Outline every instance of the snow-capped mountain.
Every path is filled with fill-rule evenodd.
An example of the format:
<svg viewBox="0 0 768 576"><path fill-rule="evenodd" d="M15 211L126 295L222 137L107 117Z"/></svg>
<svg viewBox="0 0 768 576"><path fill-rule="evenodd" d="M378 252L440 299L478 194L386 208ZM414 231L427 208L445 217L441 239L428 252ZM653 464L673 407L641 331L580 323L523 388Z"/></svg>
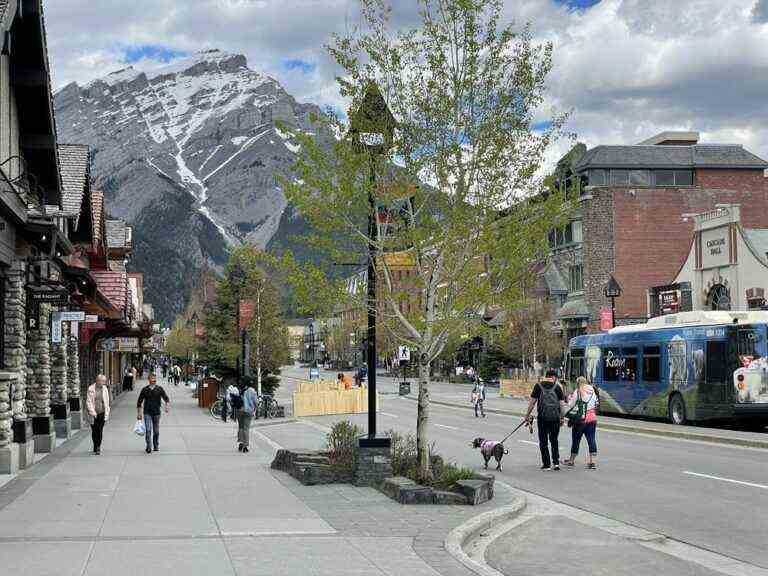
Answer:
<svg viewBox="0 0 768 576"><path fill-rule="evenodd" d="M189 266L199 267L206 259L217 266L224 261L226 245L246 241L265 247L275 236L282 222L291 214L277 180L277 174L288 174L298 148L276 124L278 120L311 134L310 112L321 112L316 106L298 103L273 79L248 68L245 56L210 50L147 72L128 67L81 86L73 83L61 89L55 96L56 116L60 142L89 143L92 151L92 177L96 187L104 190L112 216L124 218L135 226L135 267L145 273L149 294L156 294L154 303L165 320L170 320L183 305L192 278Z"/></svg>

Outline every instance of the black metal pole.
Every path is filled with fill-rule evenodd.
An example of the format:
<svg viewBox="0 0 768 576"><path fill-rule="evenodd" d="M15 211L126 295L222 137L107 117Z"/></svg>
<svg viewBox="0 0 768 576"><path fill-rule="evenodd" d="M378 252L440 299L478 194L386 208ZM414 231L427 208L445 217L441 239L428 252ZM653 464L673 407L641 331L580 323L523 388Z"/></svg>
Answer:
<svg viewBox="0 0 768 576"><path fill-rule="evenodd" d="M376 304L376 274L375 265L376 251L373 243L376 237L376 220L374 192L375 181L374 158L371 153L370 187L368 198L369 203L368 230L369 243L368 248L367 295L368 312L367 317L367 329L368 333L367 352L368 380L368 438L376 438Z"/></svg>
<svg viewBox="0 0 768 576"><path fill-rule="evenodd" d="M616 327L615 312L615 297L611 297L612 309L612 327Z"/></svg>

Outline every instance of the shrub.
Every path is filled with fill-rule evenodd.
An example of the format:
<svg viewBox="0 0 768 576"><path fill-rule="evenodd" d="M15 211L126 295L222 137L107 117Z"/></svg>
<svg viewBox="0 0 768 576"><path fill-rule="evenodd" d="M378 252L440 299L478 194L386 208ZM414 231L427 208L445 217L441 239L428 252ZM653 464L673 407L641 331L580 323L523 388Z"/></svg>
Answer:
<svg viewBox="0 0 768 576"><path fill-rule="evenodd" d="M390 430L385 433L391 438L391 459L393 474L395 476L404 476L413 479L411 470L417 469L417 446L415 437L411 434L407 435L402 435L394 430Z"/></svg>
<svg viewBox="0 0 768 576"><path fill-rule="evenodd" d="M446 490L450 490L454 488L457 482L461 480L472 479L476 477L476 473L471 469L463 467L457 467L454 465L445 465L439 477L436 473L435 476L434 487Z"/></svg>
<svg viewBox="0 0 768 576"><path fill-rule="evenodd" d="M358 440L362 433L361 429L349 421L341 421L334 424L331 429L326 438L326 447L332 467L339 474L348 476L353 474L357 454Z"/></svg>

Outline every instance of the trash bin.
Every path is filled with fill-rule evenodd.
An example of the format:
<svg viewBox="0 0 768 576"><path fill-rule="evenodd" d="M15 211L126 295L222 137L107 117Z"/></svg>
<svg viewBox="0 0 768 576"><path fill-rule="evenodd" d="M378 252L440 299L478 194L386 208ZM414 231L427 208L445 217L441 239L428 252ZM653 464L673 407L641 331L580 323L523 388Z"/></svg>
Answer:
<svg viewBox="0 0 768 576"><path fill-rule="evenodd" d="M410 382L400 382L399 387L399 395L402 396L409 395L411 391L411 387Z"/></svg>

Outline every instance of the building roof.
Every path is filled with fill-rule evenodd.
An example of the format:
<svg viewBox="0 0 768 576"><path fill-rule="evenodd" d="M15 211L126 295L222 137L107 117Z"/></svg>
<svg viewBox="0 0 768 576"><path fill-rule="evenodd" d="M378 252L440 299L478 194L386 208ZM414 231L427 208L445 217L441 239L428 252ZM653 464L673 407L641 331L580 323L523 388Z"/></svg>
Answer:
<svg viewBox="0 0 768 576"><path fill-rule="evenodd" d="M757 257L765 263L768 259L768 229L743 229L744 234L746 237L748 242L756 253Z"/></svg>
<svg viewBox="0 0 768 576"><path fill-rule="evenodd" d="M550 262L544 270L542 275L547 288L550 294L568 294L568 287L566 282L562 273L554 262Z"/></svg>
<svg viewBox="0 0 768 576"><path fill-rule="evenodd" d="M92 191L91 196L92 220L94 242L96 242L103 237L103 232L102 228L103 220L104 196L102 191Z"/></svg>
<svg viewBox="0 0 768 576"><path fill-rule="evenodd" d="M108 248L123 249L127 247L127 227L125 221L118 219L106 220L105 224L106 228L107 246Z"/></svg>
<svg viewBox="0 0 768 576"><path fill-rule="evenodd" d="M80 214L88 177L89 149L88 145L72 144L59 144L58 146L62 185L62 212L76 218L76 225Z"/></svg>
<svg viewBox="0 0 768 576"><path fill-rule="evenodd" d="M576 166L578 172L590 168L717 168L740 169L768 169L768 162L751 153L738 144L696 144L695 145L601 145L588 150Z"/></svg>
<svg viewBox="0 0 768 576"><path fill-rule="evenodd" d="M583 298L578 298L566 301L564 305L558 310L557 315L558 319L577 318L590 318L590 313L589 308L586 302Z"/></svg>
<svg viewBox="0 0 768 576"><path fill-rule="evenodd" d="M125 310L127 305L130 304L130 297L128 291L127 273L122 272L103 270L91 270L90 274L96 282L98 289L110 302L113 306L119 310Z"/></svg>

